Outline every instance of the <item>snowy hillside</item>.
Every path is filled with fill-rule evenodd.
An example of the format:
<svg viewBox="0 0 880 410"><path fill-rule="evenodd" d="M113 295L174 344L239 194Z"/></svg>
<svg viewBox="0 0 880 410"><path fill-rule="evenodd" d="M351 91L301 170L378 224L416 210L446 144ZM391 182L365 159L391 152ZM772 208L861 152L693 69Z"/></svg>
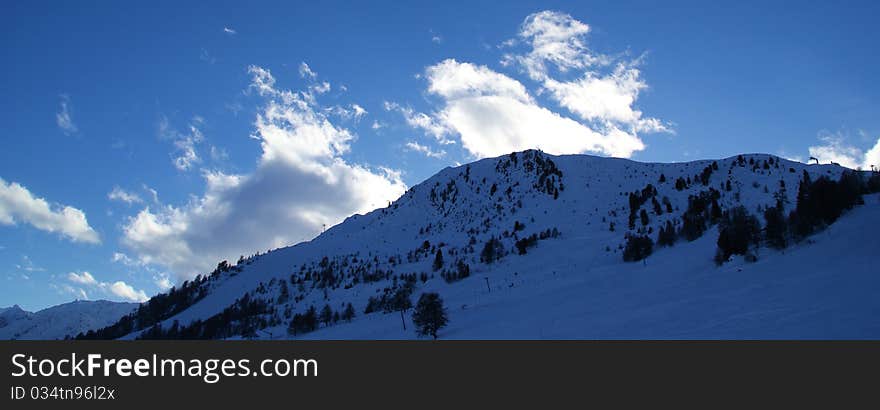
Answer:
<svg viewBox="0 0 880 410"><path fill-rule="evenodd" d="M111 324L123 316L133 311L139 305L135 303L123 303L100 300L98 301L77 301L55 306L36 312L28 312L23 310L17 305L7 308L0 309L0 340L17 339L37 340L54 339L63 339L67 336L74 336L79 333L90 329L99 328Z"/></svg>
<svg viewBox="0 0 880 410"><path fill-rule="evenodd" d="M156 298L113 326L87 337L254 338L415 338L409 316L394 312L392 297L403 292L415 301L422 292L439 292L449 312L450 325L439 333L442 338L546 338L879 337L880 329L873 317L880 307L874 299L878 239L873 234L880 220L876 196L867 196L867 203L851 211L829 228L781 251L761 246L718 266L714 261L720 225L739 204L764 225L764 212L773 206L788 215L798 201L798 187L806 171L814 181L824 176L836 182L846 170L836 165L808 165L761 154L686 163L662 164L581 155L557 156L528 151L445 169L409 191L388 207L350 218L309 242L242 259L234 265L221 263L215 271ZM628 237L652 238L653 252L629 254ZM301 318L309 309L326 311L318 323L302 325ZM661 246L663 234L671 232L671 246Z"/></svg>

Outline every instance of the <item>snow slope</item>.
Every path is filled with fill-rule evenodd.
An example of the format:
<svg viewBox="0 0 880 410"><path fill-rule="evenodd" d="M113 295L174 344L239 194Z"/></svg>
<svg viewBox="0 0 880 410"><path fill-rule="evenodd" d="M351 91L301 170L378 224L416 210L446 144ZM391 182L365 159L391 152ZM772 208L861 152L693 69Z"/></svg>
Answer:
<svg viewBox="0 0 880 410"><path fill-rule="evenodd" d="M133 303L122 303L99 300L97 301L77 301L51 307L35 312L28 312L23 310L17 305L7 308L0 309L0 340L16 339L31 340L62 339L66 336L74 336L81 332L109 325L136 308L139 304Z"/></svg>
<svg viewBox="0 0 880 410"><path fill-rule="evenodd" d="M877 239L870 234L879 225L876 196L809 242L783 252L762 250L756 263L737 261L716 268L712 260L718 231L713 226L696 242L679 241L674 247L660 249L644 263L623 263L621 251L627 233L643 233L655 238L659 228L669 220L679 227L690 196L715 190L723 210L741 204L755 214L780 199L792 210L802 172L837 179L844 169L834 165L808 165L761 154L685 163L659 164L584 155L550 156L533 150L446 169L411 189L388 207L350 218L313 240L243 260L238 271L225 272L203 284L206 296L160 323L164 329L176 322L183 326L218 314L244 296L266 301L273 310L262 315L257 338L285 337L290 316L313 306L320 310L325 304L338 311L351 302L358 314L353 322L328 325L301 338L415 338L411 325L404 333L398 313L364 313L369 297L378 297L404 282L402 275L418 274L413 300L422 292L439 291L445 302L452 322L440 332L443 338L850 338L880 336L875 316L880 302L874 302ZM454 270L459 260L470 267L470 277L449 284L431 267L437 248L444 252L444 270ZM629 227L630 192L656 191L659 209L650 200L639 206L649 217L645 226L639 218ZM494 263L481 262L481 248L491 238L499 238L504 255ZM554 232L519 256L514 242L529 235ZM281 297L283 287L289 288L290 298ZM139 337L140 330L125 337ZM320 283L319 276L332 280Z"/></svg>
<svg viewBox="0 0 880 410"><path fill-rule="evenodd" d="M439 334L442 338L465 339L642 339L877 339L880 335L880 262L878 228L880 224L880 200L874 195L867 198L866 205L855 209L808 243L780 252L763 249L757 263L746 263L740 259L717 268L709 256L714 251L716 235L707 235L696 241L658 250L646 263L614 263L602 266L590 266L576 253L578 246L537 248L532 263L524 264L517 260L503 261L492 274L492 292L488 292L482 279L438 291L446 298L451 324ZM320 329L305 336L311 339L393 339L414 337L412 331L402 331L399 315L380 313L366 319ZM502 274L509 271L529 272L516 276Z"/></svg>

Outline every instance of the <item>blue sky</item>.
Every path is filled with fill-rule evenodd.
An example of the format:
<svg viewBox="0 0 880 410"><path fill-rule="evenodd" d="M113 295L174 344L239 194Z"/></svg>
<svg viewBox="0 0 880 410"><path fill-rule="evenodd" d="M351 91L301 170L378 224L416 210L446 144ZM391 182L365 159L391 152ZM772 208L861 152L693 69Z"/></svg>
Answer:
<svg viewBox="0 0 880 410"><path fill-rule="evenodd" d="M642 161L674 161L731 156L743 152L765 152L802 160L812 156L854 167L880 164L880 102L877 3L800 2L793 4L744 1L724 6L687 2L586 1L498 2L467 1L409 5L398 2L288 4L284 2L124 5L108 2L4 2L0 20L2 155L0 171L0 307L15 304L33 310L76 299L140 300L228 259L307 239L349 214L376 208L444 167L534 146L549 152L623 156Z"/></svg>

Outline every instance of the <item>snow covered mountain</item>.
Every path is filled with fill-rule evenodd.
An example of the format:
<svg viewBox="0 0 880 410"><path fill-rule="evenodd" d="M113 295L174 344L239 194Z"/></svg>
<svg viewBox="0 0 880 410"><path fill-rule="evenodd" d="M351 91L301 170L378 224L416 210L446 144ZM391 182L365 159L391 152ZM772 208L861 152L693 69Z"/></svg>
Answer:
<svg viewBox="0 0 880 410"><path fill-rule="evenodd" d="M849 172L838 165L807 165L760 153L715 160L662 164L581 155L553 156L536 151L525 151L444 170L413 188L388 207L348 218L311 241L218 265L218 269L154 298L110 327L83 334L83 338L415 338L409 316L395 312L395 297L417 298L423 291L440 293L451 321L439 334L446 338L837 338L880 337L878 256L880 212L876 195L865 195L864 203L836 219L859 198L851 198L822 215L828 204L848 195L853 175L860 195L880 180L875 174ZM770 222L775 210L782 219L782 233ZM724 237L724 252L718 250L719 235Z"/></svg>
<svg viewBox="0 0 880 410"><path fill-rule="evenodd" d="M96 301L76 301L55 306L35 312L24 311L17 305L7 308L0 309L0 340L18 339L31 340L63 339L67 336L74 336L81 332L109 325L113 323L123 316L132 312L139 305L135 303L124 303L100 300Z"/></svg>

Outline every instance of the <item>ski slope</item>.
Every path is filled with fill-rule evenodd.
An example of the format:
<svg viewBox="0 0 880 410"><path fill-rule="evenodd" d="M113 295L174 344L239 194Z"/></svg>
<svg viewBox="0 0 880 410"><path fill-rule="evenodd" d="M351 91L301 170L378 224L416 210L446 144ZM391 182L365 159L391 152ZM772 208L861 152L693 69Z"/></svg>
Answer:
<svg viewBox="0 0 880 410"><path fill-rule="evenodd" d="M656 239L657 230L669 220L679 226L690 197L714 189L724 210L741 204L754 214L782 199L787 211L794 207L798 183L805 171L814 179L824 175L836 180L845 169L835 165L807 165L764 154L750 154L717 160L664 164L583 155L553 156L536 151L526 151L444 170L413 188L388 207L348 218L313 240L244 260L239 269L206 282L207 296L161 322L162 328L207 320L245 296L266 301L275 311L263 316L270 324L257 332L257 338L290 337L286 330L290 314L329 305L336 311L351 302L358 314L351 323L340 322L297 337L323 339L392 339L417 337L410 323L404 332L399 313L364 312L369 300L398 285L397 275L424 274L430 278L416 283L413 301L423 292L439 292L449 312L450 324L439 333L442 338L485 339L653 338L878 338L876 264L878 213L876 195L817 236L783 252L761 249L757 263L735 260L717 268L713 261L717 232L714 226L694 242L679 240L672 248L658 248L646 262L623 263L621 250L627 234L646 234ZM650 218L628 227L629 192L653 189L664 204L659 210L648 202L639 206ZM447 268L459 261L470 265L470 277L448 284L432 266L435 249L443 250ZM523 256L513 246L518 238L554 229L559 235L541 240ZM480 248L492 237L501 240L505 254L495 263L482 263ZM316 286L316 276L304 282L304 274L319 271L322 259L329 263L336 285ZM292 300L279 300L282 282L291 290ZM364 273L388 272L368 282ZM124 337L137 338L141 330Z"/></svg>
<svg viewBox="0 0 880 410"><path fill-rule="evenodd" d="M880 262L878 228L880 224L880 202L875 194L866 199L866 205L859 207L807 243L779 252L763 248L757 263L747 263L740 259L717 268L711 258L715 237L709 234L692 243L661 249L650 257L646 263L614 263L602 266L591 266L576 253L578 246L537 249L529 264L505 263L489 275L493 286L489 293L482 278L439 290L446 300L450 324L440 332L440 338L457 339L873 339L880 337ZM365 319L320 329L305 336L310 339L402 339L415 337L407 317L409 331L403 331L399 314L378 314ZM513 276L505 274L512 271L529 272Z"/></svg>

